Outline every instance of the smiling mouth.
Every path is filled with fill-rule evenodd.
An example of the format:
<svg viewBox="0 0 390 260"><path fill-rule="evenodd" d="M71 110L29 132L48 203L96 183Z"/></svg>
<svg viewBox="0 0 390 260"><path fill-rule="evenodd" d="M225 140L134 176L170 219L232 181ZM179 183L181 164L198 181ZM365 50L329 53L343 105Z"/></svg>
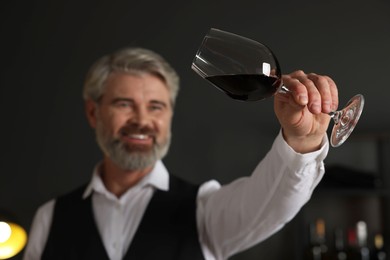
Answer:
<svg viewBox="0 0 390 260"><path fill-rule="evenodd" d="M123 141L131 145L135 145L148 146L153 145L155 136L153 134L149 133L138 133L122 131L122 135Z"/></svg>
<svg viewBox="0 0 390 260"><path fill-rule="evenodd" d="M153 135L145 134L125 134L121 135L126 139L128 140L141 141L139 142L153 140L154 136Z"/></svg>
<svg viewBox="0 0 390 260"><path fill-rule="evenodd" d="M128 145L132 146L149 147L154 145L156 136L154 132L150 129L138 129L127 127L129 128L122 128L120 132L121 137L123 142L127 144Z"/></svg>
<svg viewBox="0 0 390 260"><path fill-rule="evenodd" d="M131 134L126 136L128 137L128 138L140 140L146 140L152 137L148 136L150 135L140 134Z"/></svg>

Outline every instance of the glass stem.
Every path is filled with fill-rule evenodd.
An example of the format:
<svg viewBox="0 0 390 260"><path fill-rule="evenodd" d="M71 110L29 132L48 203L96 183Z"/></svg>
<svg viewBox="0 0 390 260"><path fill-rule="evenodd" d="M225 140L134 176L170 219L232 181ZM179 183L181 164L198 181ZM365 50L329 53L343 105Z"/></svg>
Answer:
<svg viewBox="0 0 390 260"><path fill-rule="evenodd" d="M335 124L337 125L339 123L341 115L341 111L333 111L329 113L329 116L333 119L334 123Z"/></svg>
<svg viewBox="0 0 390 260"><path fill-rule="evenodd" d="M290 93L291 92L288 88L283 85L280 87L279 93L280 92L286 94L286 93Z"/></svg>

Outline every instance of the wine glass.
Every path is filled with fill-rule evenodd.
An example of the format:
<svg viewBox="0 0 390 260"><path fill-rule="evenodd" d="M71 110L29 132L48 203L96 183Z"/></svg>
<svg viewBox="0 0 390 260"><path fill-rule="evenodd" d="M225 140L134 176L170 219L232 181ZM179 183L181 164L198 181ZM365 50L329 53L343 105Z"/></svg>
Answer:
<svg viewBox="0 0 390 260"><path fill-rule="evenodd" d="M212 27L203 40L192 63L192 69L203 78L207 80L220 90L232 98L237 100L246 101L255 101L264 99L270 97L279 92L286 93L291 92L283 84L280 66L276 57L270 49L263 44L248 38L228 32L213 28ZM330 142L333 147L338 147L348 138L356 125L362 112L364 104L364 98L360 93L351 98L347 104L342 110L334 111L328 114L333 118L334 124L331 136Z"/></svg>

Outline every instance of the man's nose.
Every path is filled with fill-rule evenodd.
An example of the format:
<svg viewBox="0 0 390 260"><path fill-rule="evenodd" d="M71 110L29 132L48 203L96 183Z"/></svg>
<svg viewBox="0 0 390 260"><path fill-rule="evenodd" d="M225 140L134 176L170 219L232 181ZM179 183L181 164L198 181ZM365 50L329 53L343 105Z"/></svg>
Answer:
<svg viewBox="0 0 390 260"><path fill-rule="evenodd" d="M138 125L139 127L150 126L151 124L151 118L150 116L145 109L138 109L133 115L130 119L130 123L134 125Z"/></svg>

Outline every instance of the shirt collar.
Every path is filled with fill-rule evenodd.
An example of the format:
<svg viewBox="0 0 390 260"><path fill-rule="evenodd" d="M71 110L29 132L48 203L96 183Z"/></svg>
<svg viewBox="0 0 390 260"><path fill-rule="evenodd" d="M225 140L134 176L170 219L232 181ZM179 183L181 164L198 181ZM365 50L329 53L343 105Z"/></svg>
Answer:
<svg viewBox="0 0 390 260"><path fill-rule="evenodd" d="M151 186L157 189L165 191L169 191L169 176L168 171L162 161L158 160L150 173L146 175L143 179L134 186L129 189L137 188L141 188L147 186ZM98 163L94 168L91 180L85 190L83 194L83 199L84 199L91 195L92 192L96 192L106 194L111 194L106 188L100 175L100 167L102 163Z"/></svg>

